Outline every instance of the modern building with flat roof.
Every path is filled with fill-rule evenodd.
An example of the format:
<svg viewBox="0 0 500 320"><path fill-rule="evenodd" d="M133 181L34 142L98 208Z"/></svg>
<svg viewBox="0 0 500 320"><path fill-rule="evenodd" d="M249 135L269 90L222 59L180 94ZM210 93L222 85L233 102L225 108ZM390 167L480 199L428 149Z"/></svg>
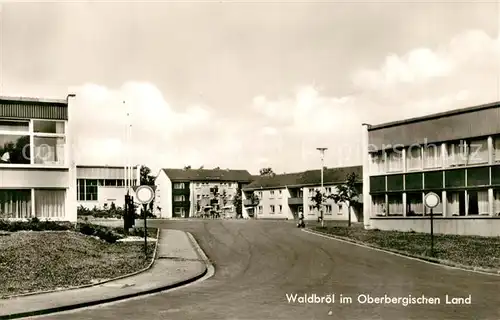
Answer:
<svg viewBox="0 0 500 320"><path fill-rule="evenodd" d="M123 208L126 192L126 175L124 166L99 166L77 165L76 170L77 174L77 207L81 206L87 209L91 209L96 208L101 209L106 206L110 207L112 203L117 207ZM133 177L127 185L138 186L140 183L140 166L136 166L132 168L134 173ZM130 194L133 195L133 189Z"/></svg>
<svg viewBox="0 0 500 320"><path fill-rule="evenodd" d="M430 232L430 211L424 205L424 196L431 191L437 193L441 199L440 205L433 210L435 233L469 235L500 236L500 102L487 104L400 121L377 125L363 125L363 169L364 221L365 227L370 229Z"/></svg>
<svg viewBox="0 0 500 320"><path fill-rule="evenodd" d="M321 212L316 208L312 198L321 187L321 169L301 172L286 174L278 174L270 176L262 176L243 188L243 206L244 216L260 219L277 219L290 220L297 219L303 212L305 220L317 220ZM330 195L337 192L336 186L345 182L349 174L354 173L359 179L359 193L362 189L362 166L353 166L351 167L328 168L324 169L324 181L323 186L326 194ZM331 199L327 199L324 208L323 220L348 220L348 207L342 203L337 204ZM357 222L363 221L362 206L351 206L351 222Z"/></svg>
<svg viewBox="0 0 500 320"><path fill-rule="evenodd" d="M72 110L71 105L75 95L68 95L64 100L11 97L0 97L0 218L7 219L27 219L36 217L42 220L53 220L76 221L77 216L76 199L76 168L73 157L73 144L72 133L69 125L72 118Z"/></svg>

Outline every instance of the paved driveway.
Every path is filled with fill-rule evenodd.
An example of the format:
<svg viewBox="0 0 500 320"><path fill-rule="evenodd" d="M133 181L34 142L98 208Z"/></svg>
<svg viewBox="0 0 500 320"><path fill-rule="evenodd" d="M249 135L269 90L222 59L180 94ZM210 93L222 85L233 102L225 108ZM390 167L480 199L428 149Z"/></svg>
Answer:
<svg viewBox="0 0 500 320"><path fill-rule="evenodd" d="M220 319L357 319L454 319L500 319L500 277L477 274L436 266L308 234L294 227L293 223L274 221L211 221L152 221L149 225L180 229L192 232L215 265L216 273L214 277L201 283L167 293L64 314L46 316L47 319ZM441 298L441 305L419 305L361 304L356 301L360 293L375 297L387 295L394 297L423 296ZM335 294L337 299L336 303L310 304L288 303L286 295L296 294L301 295L314 293L318 295ZM472 305L445 305L445 295L452 297L472 296ZM339 304L339 296L352 297L352 303Z"/></svg>

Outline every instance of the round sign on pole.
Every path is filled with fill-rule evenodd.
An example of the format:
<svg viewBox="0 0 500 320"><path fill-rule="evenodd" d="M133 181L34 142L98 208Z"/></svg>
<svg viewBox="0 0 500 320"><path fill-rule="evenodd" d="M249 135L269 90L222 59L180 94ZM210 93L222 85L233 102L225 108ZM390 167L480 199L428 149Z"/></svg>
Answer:
<svg viewBox="0 0 500 320"><path fill-rule="evenodd" d="M142 185L136 188L136 197L139 202L143 204L145 204L149 203L153 200L154 196L154 191L150 186L144 185Z"/></svg>
<svg viewBox="0 0 500 320"><path fill-rule="evenodd" d="M438 206L440 202L440 198L436 193L432 192L426 194L424 200L424 202L427 207L431 209L436 207Z"/></svg>

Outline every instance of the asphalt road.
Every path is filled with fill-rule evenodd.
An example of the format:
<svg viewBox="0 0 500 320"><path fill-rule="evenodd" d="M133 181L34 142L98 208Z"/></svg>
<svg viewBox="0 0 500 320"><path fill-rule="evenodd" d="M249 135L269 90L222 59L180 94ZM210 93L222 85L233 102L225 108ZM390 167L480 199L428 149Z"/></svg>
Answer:
<svg viewBox="0 0 500 320"><path fill-rule="evenodd" d="M59 320L118 319L229 319L233 320L244 319L260 320L269 319L436 319L487 319L500 320L500 277L472 273L428 264L305 233L296 228L291 223L270 221L216 221L154 222L149 225L186 230L191 232L214 263L217 272L213 277L203 282L181 289L152 296L55 315L50 315L38 318ZM441 305L418 305L362 304L357 301L357 297L362 294L377 296L405 297L412 296L440 297ZM286 295L295 294L301 295L315 293L319 295L336 294L336 303L310 304L288 303ZM445 305L445 295L452 297L472 296L472 305ZM338 303L339 295L352 298L352 303Z"/></svg>

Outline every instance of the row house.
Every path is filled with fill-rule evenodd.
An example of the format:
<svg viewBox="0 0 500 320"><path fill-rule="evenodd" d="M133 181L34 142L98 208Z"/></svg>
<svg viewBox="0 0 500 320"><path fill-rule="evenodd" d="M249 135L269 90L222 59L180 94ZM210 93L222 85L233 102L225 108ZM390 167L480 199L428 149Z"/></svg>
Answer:
<svg viewBox="0 0 500 320"><path fill-rule="evenodd" d="M321 215L320 210L315 205L313 198L316 192L321 190L321 170L310 170L304 172L266 176L260 177L244 188L242 197L244 216L253 217L259 219L297 219L303 212L305 220L317 220ZM323 169L324 181L323 186L325 195L329 195L336 192L336 186L345 182L348 175L354 173L359 179L358 188L361 192L362 166L353 166L351 167L327 168ZM348 220L348 206L342 203L336 203L331 199L327 199L323 205L323 214L324 220ZM351 207L351 221L358 222L362 220L361 197L356 205Z"/></svg>

